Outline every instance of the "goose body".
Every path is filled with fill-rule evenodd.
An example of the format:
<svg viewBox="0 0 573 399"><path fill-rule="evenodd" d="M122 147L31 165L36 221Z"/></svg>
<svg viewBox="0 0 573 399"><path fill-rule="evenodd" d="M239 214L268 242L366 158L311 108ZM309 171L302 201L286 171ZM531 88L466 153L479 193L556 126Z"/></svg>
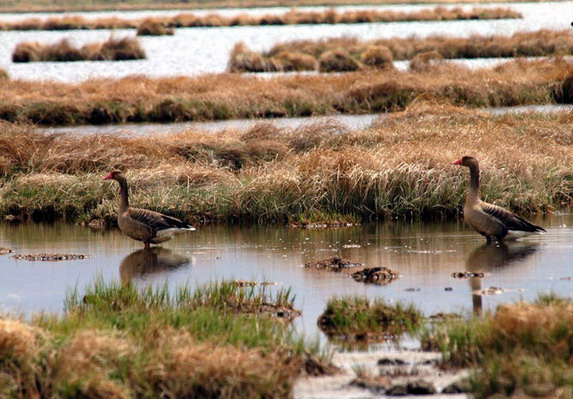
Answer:
<svg viewBox="0 0 573 399"><path fill-rule="evenodd" d="M128 190L129 192L127 181L120 171L113 171L102 179L107 180L116 180L120 187L120 205L118 215L118 224L121 231L134 240L142 241L147 249L152 244L158 244L169 240L177 233L188 231L195 231L194 227L176 218L165 215L154 211L129 207Z"/></svg>
<svg viewBox="0 0 573 399"><path fill-rule="evenodd" d="M505 239L516 239L537 233L546 232L543 228L535 225L526 220L503 208L480 200L479 185L479 166L478 162L475 158L467 156L453 163L470 168L470 187L464 205L464 218L467 224L486 238L488 242L494 240L500 242Z"/></svg>

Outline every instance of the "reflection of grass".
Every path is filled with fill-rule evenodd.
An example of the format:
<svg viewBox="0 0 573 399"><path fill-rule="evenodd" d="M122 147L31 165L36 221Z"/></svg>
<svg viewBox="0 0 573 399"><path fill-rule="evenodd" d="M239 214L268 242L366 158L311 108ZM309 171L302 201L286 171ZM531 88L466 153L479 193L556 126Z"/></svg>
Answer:
<svg viewBox="0 0 573 399"><path fill-rule="evenodd" d="M573 303L569 300L553 295L545 296L541 295L534 304L519 303L512 305L502 305L492 314L488 314L482 319L474 319L470 321L452 320L436 326L423 334L422 342L425 347L441 350L445 356L444 366L468 366L477 369L472 378L472 390L478 399L495 395L501 397L514 397L520 395L548 398L558 397L571 390L573 370L571 366L571 354L573 350L573 331L571 327L573 320Z"/></svg>
<svg viewBox="0 0 573 399"><path fill-rule="evenodd" d="M433 9L409 12L365 10L354 10L339 12L332 9L324 11L303 11L295 9L283 14L252 15L244 14L229 17L214 13L206 15L180 14L173 17L155 17L142 20L127 20L116 17L111 17L88 19L78 16L55 17L44 20L32 18L10 23L0 23L0 30L60 30L83 29L121 29L138 27L138 31L146 32L150 35L169 34L164 27L208 27L270 25L361 23L411 21L496 19L511 18L522 18L521 14L506 8L476 8L466 11L461 8L451 8L437 7Z"/></svg>
<svg viewBox="0 0 573 399"><path fill-rule="evenodd" d="M573 71L573 65L561 59L534 61L515 60L496 67L473 70L454 65L438 65L422 73L391 70L370 70L333 76L287 76L265 79L234 74L227 74L155 79L138 76L119 79L95 79L76 84L9 80L0 85L0 119L45 125L96 124L130 122L155 122L217 120L237 118L292 117L341 113L353 114L402 110L419 98L439 100L472 107L544 104L570 100L570 87L564 89L563 82Z"/></svg>
<svg viewBox="0 0 573 399"><path fill-rule="evenodd" d="M238 295L240 289L231 290L229 282L201 288L194 296L187 287L173 293L165 286L138 291L130 285L95 281L82 296L75 290L66 298L66 312L63 317L37 315L30 326L18 321L0 320L0 371L4 393L12 397L21 397L98 398L184 397L205 398L289 398L294 380L305 368L310 372L321 372L333 369L317 353L317 348L294 336L290 327L263 316L244 315L220 305ZM255 302L264 300L257 293L249 297ZM292 306L292 300L283 296L279 299Z"/></svg>
<svg viewBox="0 0 573 399"><path fill-rule="evenodd" d="M79 48L73 46L66 38L54 44L44 44L36 42L23 42L17 45L12 54L12 60L15 62L22 62L57 61L62 62L91 60L92 61L116 61L138 59L145 58L145 53L136 39L129 38L116 39L112 37L106 41L99 43L89 43Z"/></svg>
<svg viewBox="0 0 573 399"><path fill-rule="evenodd" d="M383 57L391 64L392 60L410 60L421 54L433 52L445 59L466 59L504 57L508 58L519 57L560 56L573 54L573 44L567 30L559 31L540 30L532 32L518 32L511 36L498 35L488 36L475 35L467 38L440 36L432 36L421 38L393 38L362 41L355 38L336 38L317 40L298 40L276 44L269 50L261 53L253 52L240 43L230 55L229 70L233 72L250 72L279 71L286 70L282 65L280 54L283 58L288 54L294 54L316 60L320 60L335 52L346 54L346 58L356 64L353 69L346 68L344 63L340 67L320 68L320 72L340 72L372 66L364 61L373 48L383 48L388 54ZM263 67L255 68L243 61L258 58ZM310 61L297 70L317 70ZM364 60L362 64L357 63L359 59Z"/></svg>
<svg viewBox="0 0 573 399"><path fill-rule="evenodd" d="M329 336L364 339L373 338L383 339L388 336L396 336L408 331L413 331L420 326L423 316L415 306L400 303L390 304L381 299L371 301L363 297L343 297L330 299L325 310L318 320L319 328Z"/></svg>
<svg viewBox="0 0 573 399"><path fill-rule="evenodd" d="M245 132L229 131L215 135L190 131L170 136L131 137L108 135L69 136L34 133L21 127L0 124L0 173L3 189L0 195L0 213L17 215L23 211L34 218L53 217L85 222L95 218L114 221L117 198L116 188L100 180L111 169L124 168L132 189L131 205L157 210L192 222L201 220L272 223L370 220L392 216L405 218L458 217L468 179L467 173L450 165L452 161L468 153L478 158L482 167L482 194L485 199L521 212L548 212L569 203L573 190L571 132L571 120L568 114L487 116L481 113L448 106L419 105L403 113L394 115L374 128L362 131L351 131L334 123L307 124L294 131L260 124Z"/></svg>

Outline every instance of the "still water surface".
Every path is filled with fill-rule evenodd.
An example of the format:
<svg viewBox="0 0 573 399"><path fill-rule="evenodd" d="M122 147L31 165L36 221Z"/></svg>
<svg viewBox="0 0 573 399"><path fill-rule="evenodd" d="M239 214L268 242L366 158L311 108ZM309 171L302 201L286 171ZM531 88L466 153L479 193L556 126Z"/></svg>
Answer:
<svg viewBox="0 0 573 399"><path fill-rule="evenodd" d="M130 280L140 287L167 281L172 286L188 282L191 286L219 279L239 279L278 282L277 287L291 287L296 295L296 306L304 312L295 322L295 328L311 336L319 334L316 322L330 296L355 294L395 301L401 300L415 303L428 316L437 312L469 312L495 308L499 303L535 299L539 292L555 292L569 296L573 287L573 281L562 279L573 276L573 214L558 214L537 222L546 227L548 233L500 246L486 246L483 239L461 223L418 223L390 222L346 228L319 230L302 230L279 227L251 227L205 226L192 233L182 235L150 252L143 251L140 244L122 235L118 230L94 231L86 227L63 224L0 224L0 246L11 248L14 254L57 253L89 254L92 258L85 260L50 262L15 261L8 255L0 257L0 305L3 311L17 311L29 314L40 311L62 312L66 289L77 285L80 289L100 274L106 280ZM302 265L306 262L324 259L334 255L372 267L385 266L403 273L400 279L386 286L368 285L356 282L345 274L303 269ZM499 295L485 296L472 295L472 291L498 286L510 291ZM461 271L486 272L484 279L455 279L452 273Z"/></svg>

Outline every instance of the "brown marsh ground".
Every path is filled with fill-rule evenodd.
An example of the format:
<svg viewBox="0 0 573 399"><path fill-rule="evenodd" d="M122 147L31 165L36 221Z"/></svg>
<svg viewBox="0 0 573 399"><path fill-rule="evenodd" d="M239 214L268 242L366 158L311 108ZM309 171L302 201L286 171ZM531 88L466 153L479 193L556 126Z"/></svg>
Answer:
<svg viewBox="0 0 573 399"><path fill-rule="evenodd" d="M442 36L431 36L423 38L394 38L363 41L353 38L334 38L315 41L309 40L300 40L276 44L268 51L261 53L253 52L240 43L235 48L230 55L229 72L267 72L297 70L315 70L319 69L323 72L340 72L370 67L363 61L363 57L376 49L383 49L391 54L390 60L408 60L431 52L439 54L443 59L458 59L560 56L573 54L573 43L567 30L560 31L540 30L532 32L519 32L509 36L500 35L488 36L473 35L467 38L461 38ZM332 53L339 53L346 60L346 64L338 65L332 62ZM357 66L351 70L345 67L349 63L353 63Z"/></svg>
<svg viewBox="0 0 573 399"><path fill-rule="evenodd" d="M420 72L412 72L368 70L337 75L286 76L270 78L232 74L202 75L197 77L151 78L136 76L120 79L98 79L76 84L6 80L0 87L0 96L5 99L0 105L0 119L16 122L25 122L47 126L136 122L163 122L322 115L342 113L354 114L398 111L421 99L444 101L471 107L506 106L536 104L571 103L573 63L557 58L533 61L517 60L492 68L472 70L454 65L440 64Z"/></svg>
<svg viewBox="0 0 573 399"><path fill-rule="evenodd" d="M0 11L5 12L61 12L84 11L123 10L179 9L239 8L266 7L292 7L292 1L282 0L190 0L125 0L120 3L116 2L111 3L107 0L60 0L56 3L52 0L5 0L0 5ZM297 0L297 6L321 6L354 5L407 4L444 4L475 3L475 0L463 0L459 1L445 0L319 0ZM486 0L481 3L502 3L506 0ZM536 0L542 2L547 0Z"/></svg>
<svg viewBox="0 0 573 399"><path fill-rule="evenodd" d="M59 62L82 61L114 61L140 59L145 59L145 52L136 39L130 38L126 38L116 39L112 37L103 42L88 43L81 47L74 47L66 38L54 44L45 44L37 42L23 42L18 44L14 50L12 56L13 62L21 63L26 62Z"/></svg>
<svg viewBox="0 0 573 399"><path fill-rule="evenodd" d="M19 216L29 215L35 220L61 218L86 223L96 218L114 223L117 206L117 191L100 180L111 169L124 169L132 188L132 204L172 215L190 222L212 221L272 223L284 224L301 220L330 221L338 219L369 220L391 217L408 218L458 218L467 184L468 175L450 163L464 155L473 155L481 161L484 199L524 214L535 212L547 213L570 205L573 189L572 114L568 113L549 115L534 114L494 116L447 105L427 105L422 103L389 117L371 129L351 131L334 123L318 123L293 130L276 128L264 122L246 131L226 131L215 134L190 131L169 136L133 137L109 134L84 136L34 133L30 128L6 124L1 125L0 146L3 155L0 159L1 184L0 214Z"/></svg>
<svg viewBox="0 0 573 399"><path fill-rule="evenodd" d="M241 14L229 17L214 13L202 16L193 14L180 14L173 17L156 17L143 20L127 20L116 17L89 19L79 16L52 17L44 20L36 18L25 19L17 22L5 23L0 22L0 30L61 30L84 29L116 29L139 28L142 23L153 23L172 28L189 27L208 27L266 25L324 24L423 21L433 21L522 18L521 14L508 8L481 8L477 7L466 11L459 7L453 8L437 7L432 9L408 12L365 10L354 10L339 12L333 9L322 11L303 11L294 9L284 14L277 14L257 15Z"/></svg>

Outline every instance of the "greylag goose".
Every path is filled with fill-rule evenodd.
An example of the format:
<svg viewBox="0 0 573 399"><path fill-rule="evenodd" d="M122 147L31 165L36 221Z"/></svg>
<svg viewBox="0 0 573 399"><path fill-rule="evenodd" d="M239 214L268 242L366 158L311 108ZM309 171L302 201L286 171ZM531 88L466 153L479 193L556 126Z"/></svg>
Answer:
<svg viewBox="0 0 573 399"><path fill-rule="evenodd" d="M166 241L172 238L174 234L186 231L195 231L194 227L176 218L161 214L157 212L144 209L130 208L128 197L128 186L127 181L120 171L113 171L104 177L103 180L115 180L119 183L120 189L120 205L118 215L118 224L121 231L128 236L135 240L141 241L145 244L145 248L149 248L151 244L158 244Z"/></svg>
<svg viewBox="0 0 573 399"><path fill-rule="evenodd" d="M464 206L464 218L468 225L485 237L488 242L495 241L500 242L504 239L515 239L536 233L545 232L543 228L535 225L505 209L498 206L481 201L480 197L479 166L478 161L473 157L466 156L454 162L454 165L467 166L470 170L470 185Z"/></svg>

